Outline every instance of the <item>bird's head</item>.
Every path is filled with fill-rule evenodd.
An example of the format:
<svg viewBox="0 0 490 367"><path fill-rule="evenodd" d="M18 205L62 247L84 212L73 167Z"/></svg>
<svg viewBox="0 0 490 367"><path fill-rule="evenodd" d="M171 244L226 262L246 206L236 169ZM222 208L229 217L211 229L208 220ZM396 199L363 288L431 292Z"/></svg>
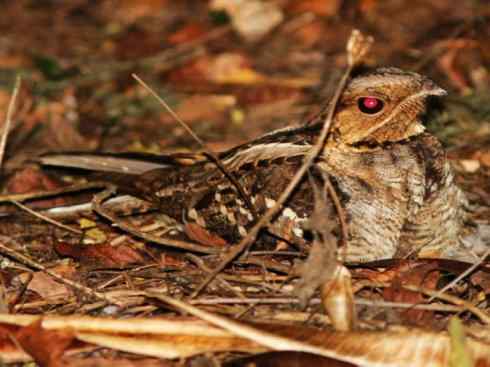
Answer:
<svg viewBox="0 0 490 367"><path fill-rule="evenodd" d="M351 146L367 144L367 145L401 141L424 132L424 127L421 122L419 116L425 112L426 106L426 97L431 96L441 96L447 93L429 79L416 73L404 71L396 68L382 68L353 78L347 85L340 99L333 122L331 136L335 141Z"/></svg>

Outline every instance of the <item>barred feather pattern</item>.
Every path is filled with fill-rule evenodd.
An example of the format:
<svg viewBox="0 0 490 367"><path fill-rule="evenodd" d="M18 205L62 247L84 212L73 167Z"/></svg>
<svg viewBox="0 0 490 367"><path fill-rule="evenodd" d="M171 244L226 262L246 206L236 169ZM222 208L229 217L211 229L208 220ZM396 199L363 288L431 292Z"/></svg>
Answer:
<svg viewBox="0 0 490 367"><path fill-rule="evenodd" d="M425 132L419 117L425 112L427 96L442 96L446 92L424 76L394 68L382 68L355 77L347 84L333 117L330 133L323 151L311 169L314 179L321 179L322 175L328 175L335 187L347 216L349 237L346 246L340 249L338 258L350 262L363 262L396 257L416 256L453 258L461 260L473 260L476 247L467 244L466 238L478 238L477 227L471 223L464 194L455 184L451 168L441 144L435 137ZM123 191L158 204L161 212L182 225L192 221L231 243L238 242L255 222L252 212L234 186L215 165L202 154L170 155L159 157L147 157L143 170L158 166L162 167L138 175L138 166L133 155L106 155L93 162L97 155L49 155L40 160L46 164L101 169L115 173L107 179L119 184ZM220 158L227 169L237 180L260 215L274 204L302 163L303 158L315 143L326 115L325 111L305 125L277 130L220 154ZM301 245L305 244L304 225L313 212L314 199L310 183L306 177L296 189L274 222L271 231L288 241ZM367 97L378 109L371 111L362 103ZM259 242L267 242L269 237L262 236Z"/></svg>
<svg viewBox="0 0 490 367"><path fill-rule="evenodd" d="M339 186L350 198L346 206L349 217L349 242L342 255L348 261L371 261L385 258L414 256L468 259L474 258L462 239L464 235L475 231L465 209L467 205L465 194L455 185L452 170L442 147L435 137L425 133L405 143L388 146L373 152L346 153L342 152L335 154L335 150L326 156L322 168L331 172L338 178Z"/></svg>
<svg viewBox="0 0 490 367"><path fill-rule="evenodd" d="M335 186L347 214L349 235L347 246L340 251L339 257L346 262L364 262L397 257L414 256L423 253L425 257L471 258L471 254L465 247L461 238L465 233L472 231L465 208L466 200L460 189L454 184L452 170L442 147L435 137L426 132L404 142L367 150L341 146L328 147L315 164L312 171L322 171L328 174ZM162 211L179 220L185 212L187 220L192 221L232 242L238 241L254 223L252 215L233 185L210 163L202 163L202 166L187 167L180 172L185 177L178 186L174 179L168 179L175 170L166 174L169 185L162 188L164 174L160 171L157 176L160 187L157 193ZM301 164L303 156L311 146L302 139L301 145L281 139L281 143L264 142L243 148L224 160L229 170L233 172L260 214L273 205ZM307 180L303 180L275 221L273 229L283 235L285 220L289 225L289 240L303 244L303 228L313 209L313 197Z"/></svg>

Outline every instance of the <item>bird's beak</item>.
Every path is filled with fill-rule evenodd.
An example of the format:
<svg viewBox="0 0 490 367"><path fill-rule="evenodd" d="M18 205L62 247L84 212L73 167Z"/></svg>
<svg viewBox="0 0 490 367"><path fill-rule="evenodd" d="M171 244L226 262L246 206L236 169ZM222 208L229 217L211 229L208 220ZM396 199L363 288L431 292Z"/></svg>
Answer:
<svg viewBox="0 0 490 367"><path fill-rule="evenodd" d="M423 91L424 91L426 95L439 96L443 96L447 95L447 91L443 89L430 80L426 80L423 85Z"/></svg>

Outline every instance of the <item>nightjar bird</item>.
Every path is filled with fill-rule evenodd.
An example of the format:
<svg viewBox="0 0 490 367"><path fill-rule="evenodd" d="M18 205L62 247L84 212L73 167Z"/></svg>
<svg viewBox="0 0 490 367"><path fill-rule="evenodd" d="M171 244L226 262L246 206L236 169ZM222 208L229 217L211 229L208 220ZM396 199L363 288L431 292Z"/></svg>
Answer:
<svg viewBox="0 0 490 367"><path fill-rule="evenodd" d="M339 255L348 262L364 262L396 257L411 256L470 259L478 252L477 229L470 219L465 195L454 183L453 173L440 142L424 130L420 117L425 111L427 97L446 95L445 91L423 75L394 68L380 68L352 78L348 83L338 103L325 147L311 169L312 176L326 174L334 185L346 213L348 224L348 238ZM160 211L182 225L192 222L232 244L244 236L255 220L252 210L227 177L204 154L181 154L145 157L120 154L48 154L41 158L42 163L114 172L110 179L120 184L122 190L138 197L157 203ZM315 143L323 124L324 115L320 114L307 124L280 129L219 154L221 161L240 184L259 215L274 204L300 166L304 156ZM306 177L293 193L280 214L276 218L270 231L295 243L305 243L304 225L314 209L313 189Z"/></svg>

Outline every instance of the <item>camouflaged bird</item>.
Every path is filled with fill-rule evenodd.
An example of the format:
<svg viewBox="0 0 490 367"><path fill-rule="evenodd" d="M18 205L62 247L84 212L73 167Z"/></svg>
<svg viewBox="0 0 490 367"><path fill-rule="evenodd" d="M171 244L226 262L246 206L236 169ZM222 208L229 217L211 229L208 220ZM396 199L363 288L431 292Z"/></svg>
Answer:
<svg viewBox="0 0 490 367"><path fill-rule="evenodd" d="M468 218L465 196L455 184L452 171L440 142L433 136L425 132L420 117L425 111L427 97L446 95L445 91L424 76L394 68L381 68L352 78L345 88L336 109L326 145L311 169L313 175L319 177L322 172L327 174L334 185L347 216L349 236L345 247L341 249L343 259L349 262L362 262L413 255L448 258L471 258L472 253L466 244L476 230ZM230 173L237 179L253 206L248 206L235 187L212 162L203 155L176 154L135 161L125 155L48 155L41 159L42 163L119 172L116 182L121 182L133 195L158 203L159 210L182 225L192 222L221 237L230 243L236 243L255 222L253 207L259 215L274 204L302 163L303 157L315 143L323 124L324 114L320 114L317 118L302 126L280 129L220 154L220 159ZM311 185L306 177L293 194L273 223L272 232L297 243L305 243L304 226L313 210L314 203Z"/></svg>

